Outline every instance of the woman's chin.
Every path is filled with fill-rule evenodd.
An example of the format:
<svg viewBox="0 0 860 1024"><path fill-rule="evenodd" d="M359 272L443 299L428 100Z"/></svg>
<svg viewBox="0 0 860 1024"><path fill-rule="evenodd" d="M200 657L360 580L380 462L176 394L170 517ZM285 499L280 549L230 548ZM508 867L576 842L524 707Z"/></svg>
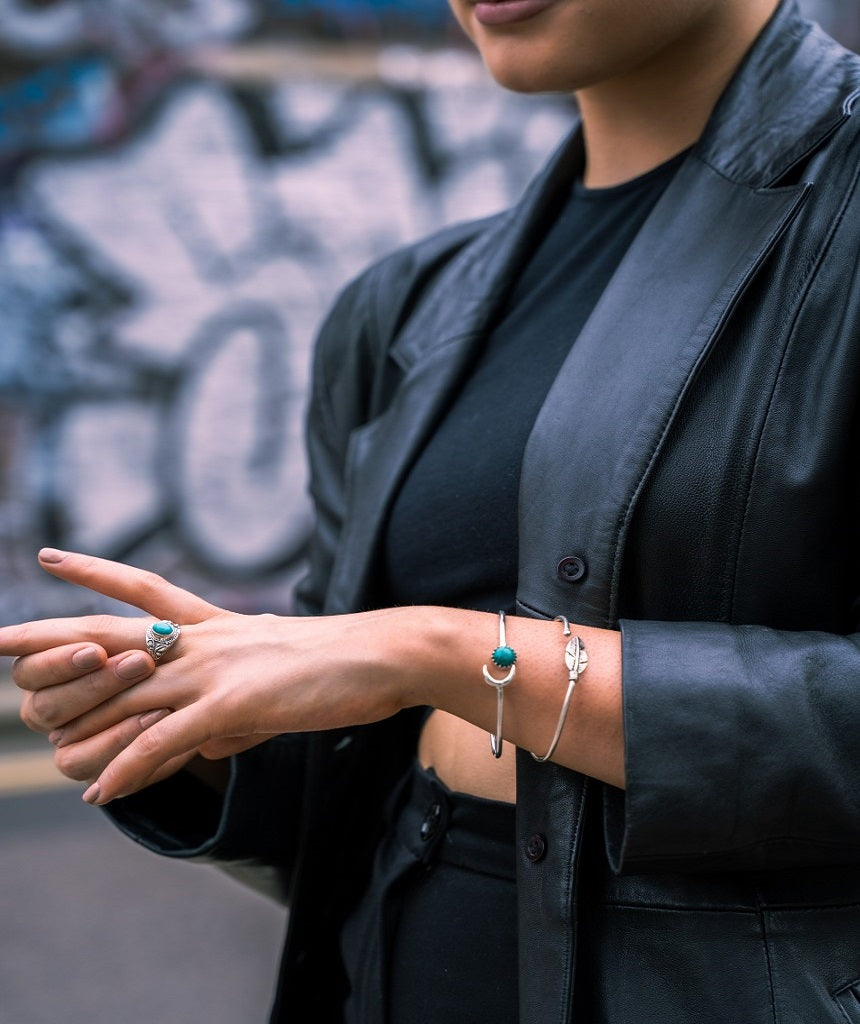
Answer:
<svg viewBox="0 0 860 1024"><path fill-rule="evenodd" d="M587 84L590 76L586 74L576 75L571 67L564 63L560 66L534 52L524 52L524 48L512 45L508 47L487 47L482 54L485 67L498 84L511 91L527 94L553 93L570 94Z"/></svg>

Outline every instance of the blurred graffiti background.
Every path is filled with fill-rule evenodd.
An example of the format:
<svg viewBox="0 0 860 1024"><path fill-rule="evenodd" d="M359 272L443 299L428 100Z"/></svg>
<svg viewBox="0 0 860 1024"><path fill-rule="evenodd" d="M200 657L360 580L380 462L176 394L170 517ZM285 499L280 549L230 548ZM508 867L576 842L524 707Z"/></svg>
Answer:
<svg viewBox="0 0 860 1024"><path fill-rule="evenodd" d="M179 0L0 0L0 579L0 621L93 609L98 603L42 578L32 565L34 551L45 542L146 565L239 610L286 609L309 521L302 450L302 421L312 333L337 289L374 256L452 219L479 215L508 204L571 121L566 102L524 100L493 89L470 52L449 45L454 36L442 3Z"/></svg>

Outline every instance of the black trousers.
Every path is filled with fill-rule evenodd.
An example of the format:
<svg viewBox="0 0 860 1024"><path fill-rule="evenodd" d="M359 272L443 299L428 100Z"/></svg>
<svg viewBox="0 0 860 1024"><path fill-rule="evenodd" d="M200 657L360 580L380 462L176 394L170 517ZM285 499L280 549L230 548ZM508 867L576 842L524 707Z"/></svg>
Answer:
<svg viewBox="0 0 860 1024"><path fill-rule="evenodd" d="M416 765L400 786L390 809L388 833L378 852L369 889L343 929L342 950L352 989L344 1018L350 1024L517 1024L517 959L514 806L449 791L433 772Z"/></svg>

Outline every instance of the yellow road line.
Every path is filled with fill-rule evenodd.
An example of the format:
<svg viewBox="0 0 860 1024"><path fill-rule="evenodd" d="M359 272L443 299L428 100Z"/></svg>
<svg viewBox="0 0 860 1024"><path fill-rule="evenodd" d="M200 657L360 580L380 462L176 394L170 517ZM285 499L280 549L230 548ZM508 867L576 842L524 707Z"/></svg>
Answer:
<svg viewBox="0 0 860 1024"><path fill-rule="evenodd" d="M0 757L0 796L22 795L29 793L82 785L63 777L54 765L51 751L47 751L40 753L30 753L15 755L7 755Z"/></svg>

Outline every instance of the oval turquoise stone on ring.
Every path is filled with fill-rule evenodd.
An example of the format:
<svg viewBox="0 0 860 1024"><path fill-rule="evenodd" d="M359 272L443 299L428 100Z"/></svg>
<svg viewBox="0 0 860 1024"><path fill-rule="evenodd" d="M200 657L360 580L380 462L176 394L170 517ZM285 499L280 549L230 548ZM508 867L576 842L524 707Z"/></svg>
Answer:
<svg viewBox="0 0 860 1024"><path fill-rule="evenodd" d="M500 668L510 668L516 661L516 653L513 648L505 645L497 647L492 653L492 660L495 665Z"/></svg>
<svg viewBox="0 0 860 1024"><path fill-rule="evenodd" d="M181 629L178 624L169 620L160 620L151 624L146 631L145 642L146 649L156 663L180 636Z"/></svg>

